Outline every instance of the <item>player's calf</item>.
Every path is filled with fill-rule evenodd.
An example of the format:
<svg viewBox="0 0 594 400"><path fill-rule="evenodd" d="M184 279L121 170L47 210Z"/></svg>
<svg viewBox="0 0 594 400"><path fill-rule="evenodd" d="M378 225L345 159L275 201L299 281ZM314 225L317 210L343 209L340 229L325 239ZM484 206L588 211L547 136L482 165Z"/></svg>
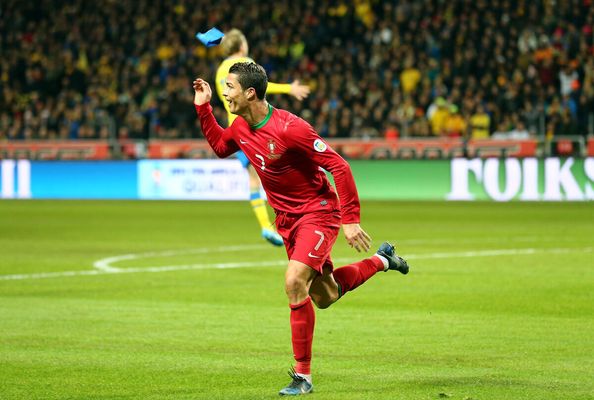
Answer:
<svg viewBox="0 0 594 400"><path fill-rule="evenodd" d="M338 285L334 279L333 274L329 273L328 274L320 275L314 279L310 287L309 294L316 307L320 309L325 309L329 307L339 299L340 297Z"/></svg>

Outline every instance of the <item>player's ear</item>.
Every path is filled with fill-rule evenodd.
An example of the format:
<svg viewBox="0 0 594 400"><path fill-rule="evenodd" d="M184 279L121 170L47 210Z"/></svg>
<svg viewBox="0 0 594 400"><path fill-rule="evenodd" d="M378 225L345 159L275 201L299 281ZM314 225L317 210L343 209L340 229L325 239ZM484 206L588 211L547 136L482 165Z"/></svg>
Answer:
<svg viewBox="0 0 594 400"><path fill-rule="evenodd" d="M245 93L246 97L249 101L256 100L256 96L257 97L255 89L253 87L249 87L251 88L246 89Z"/></svg>

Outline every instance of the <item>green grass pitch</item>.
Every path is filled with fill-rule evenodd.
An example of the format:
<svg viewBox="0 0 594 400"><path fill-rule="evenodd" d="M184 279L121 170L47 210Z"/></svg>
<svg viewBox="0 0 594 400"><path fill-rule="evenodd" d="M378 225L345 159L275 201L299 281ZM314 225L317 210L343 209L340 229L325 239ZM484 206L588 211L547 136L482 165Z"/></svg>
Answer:
<svg viewBox="0 0 594 400"><path fill-rule="evenodd" d="M0 210L0 399L273 399L289 379L286 372L292 364L288 308L283 285L285 252L262 241L247 202L1 201ZM381 273L325 311L318 309L314 345L314 399L594 399L594 208L592 203L495 203L363 202L362 226L373 237L375 248L384 240L392 240L411 266L411 274ZM358 254L347 246L341 233L332 255L339 265L359 259Z"/></svg>

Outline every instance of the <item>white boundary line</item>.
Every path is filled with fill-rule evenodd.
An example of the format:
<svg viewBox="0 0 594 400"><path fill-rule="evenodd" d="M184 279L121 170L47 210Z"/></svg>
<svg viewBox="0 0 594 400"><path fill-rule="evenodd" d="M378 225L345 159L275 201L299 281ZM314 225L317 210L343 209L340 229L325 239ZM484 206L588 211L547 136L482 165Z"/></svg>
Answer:
<svg viewBox="0 0 594 400"><path fill-rule="evenodd" d="M212 253L233 252L249 250L253 250L269 248L269 245L242 245L238 246L233 246L209 248L183 249L184 250L172 250L157 252L134 253L121 255L98 260L93 265L95 268L105 272L121 272L122 268L113 267L111 264L122 261L146 258L165 257L187 254L205 254Z"/></svg>
<svg viewBox="0 0 594 400"><path fill-rule="evenodd" d="M0 281L17 280L27 280L64 277L96 275L167 272L172 271L239 268L270 267L283 266L287 264L287 259L279 260L249 262L217 263L180 265L118 268L109 265L114 262L135 259L163 256L169 256L181 254L201 254L218 251L238 251L259 249L270 246L253 245L251 246L241 246L197 249L175 250L160 252L129 254L99 260L94 264L98 269L90 270L47 272L24 274L0 275ZM536 248L514 249L502 249L456 252L443 252L416 254L406 255L407 260L437 259L456 258L487 257L510 255L529 255L541 253L550 254L589 253L593 251L593 246L583 248L563 248L541 249ZM354 262L353 258L340 258L332 260L336 263ZM98 263L102 268L97 267Z"/></svg>

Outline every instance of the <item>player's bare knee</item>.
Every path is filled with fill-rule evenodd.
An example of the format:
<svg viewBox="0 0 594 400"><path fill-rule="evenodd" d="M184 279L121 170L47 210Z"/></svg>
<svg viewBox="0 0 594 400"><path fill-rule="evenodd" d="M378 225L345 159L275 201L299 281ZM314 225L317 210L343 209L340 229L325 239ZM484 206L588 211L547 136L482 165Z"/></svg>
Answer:
<svg viewBox="0 0 594 400"><path fill-rule="evenodd" d="M287 295L289 296L305 292L307 292L307 281L297 276L287 276L285 282L285 290Z"/></svg>

